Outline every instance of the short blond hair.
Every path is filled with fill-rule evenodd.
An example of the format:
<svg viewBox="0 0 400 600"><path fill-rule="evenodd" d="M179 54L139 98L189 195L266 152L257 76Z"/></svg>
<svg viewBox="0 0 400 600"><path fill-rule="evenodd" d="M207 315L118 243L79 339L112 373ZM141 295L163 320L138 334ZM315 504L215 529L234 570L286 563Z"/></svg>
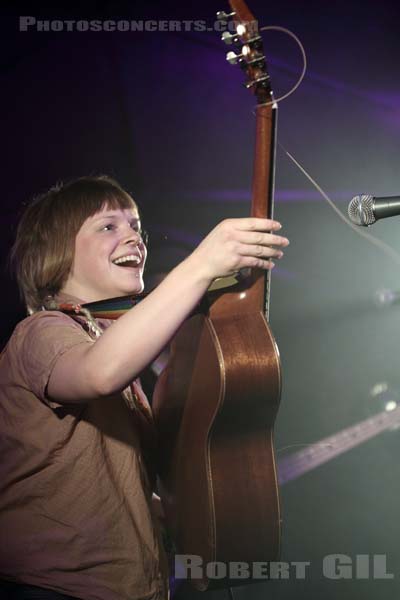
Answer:
<svg viewBox="0 0 400 600"><path fill-rule="evenodd" d="M58 184L45 193L38 196L25 208L18 225L16 237L10 256L12 269L15 273L21 296L25 302L29 312L35 312L41 309L47 297L56 295L66 282L73 263L76 236L85 220L106 207L113 209L122 208L137 209L137 205L129 194L113 179L104 175L83 177L64 183Z"/></svg>

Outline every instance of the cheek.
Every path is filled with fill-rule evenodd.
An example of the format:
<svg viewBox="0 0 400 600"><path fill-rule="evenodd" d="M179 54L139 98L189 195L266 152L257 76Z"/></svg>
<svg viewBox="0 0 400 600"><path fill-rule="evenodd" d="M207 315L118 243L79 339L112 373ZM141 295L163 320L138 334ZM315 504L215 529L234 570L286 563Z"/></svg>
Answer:
<svg viewBox="0 0 400 600"><path fill-rule="evenodd" d="M95 246L91 240L82 238L77 242L75 250L75 256L74 261L76 270L88 274L94 270L96 270L96 265L100 264L101 258L101 254Z"/></svg>

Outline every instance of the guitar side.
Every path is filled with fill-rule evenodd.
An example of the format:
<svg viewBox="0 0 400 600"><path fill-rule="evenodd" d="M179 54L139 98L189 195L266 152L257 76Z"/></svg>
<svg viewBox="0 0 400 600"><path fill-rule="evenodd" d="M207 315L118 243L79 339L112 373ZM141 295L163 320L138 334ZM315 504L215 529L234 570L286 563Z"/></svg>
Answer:
<svg viewBox="0 0 400 600"><path fill-rule="evenodd" d="M250 316L244 314L228 321L197 314L183 324L173 342L170 360L156 387L153 406L163 452L160 467L160 489L167 518L179 553L202 556L203 563L239 561L247 562L276 560L279 554L280 538L280 514L275 461L272 440L274 423L279 403L281 381L279 359L274 340L260 312ZM225 580L209 581L206 577L192 583L200 589L206 589L215 583L224 586L236 583Z"/></svg>

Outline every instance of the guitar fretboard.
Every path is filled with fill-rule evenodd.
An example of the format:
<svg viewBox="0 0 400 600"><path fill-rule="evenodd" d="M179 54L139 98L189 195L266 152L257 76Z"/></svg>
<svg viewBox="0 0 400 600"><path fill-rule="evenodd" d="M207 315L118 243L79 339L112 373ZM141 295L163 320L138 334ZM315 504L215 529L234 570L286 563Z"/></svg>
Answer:
<svg viewBox="0 0 400 600"><path fill-rule="evenodd" d="M400 406L390 411L384 411L355 425L345 429L316 443L309 446L305 449L283 458L279 459L277 466L279 483L283 484L294 479L343 453L377 435L381 432L400 422Z"/></svg>

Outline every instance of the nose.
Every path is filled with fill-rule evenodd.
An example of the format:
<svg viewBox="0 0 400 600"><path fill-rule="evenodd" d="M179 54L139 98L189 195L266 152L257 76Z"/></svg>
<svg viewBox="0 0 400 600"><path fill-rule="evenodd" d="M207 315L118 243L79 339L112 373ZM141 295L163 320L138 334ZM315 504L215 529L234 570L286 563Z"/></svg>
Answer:
<svg viewBox="0 0 400 600"><path fill-rule="evenodd" d="M120 243L124 245L131 244L141 247L141 252L147 245L147 233L142 231L136 231L129 225L124 231L122 239Z"/></svg>
<svg viewBox="0 0 400 600"><path fill-rule="evenodd" d="M130 228L130 230L127 234L124 239L124 244L128 244L132 243L136 245L140 244L142 242L142 238L140 234L140 233L135 231Z"/></svg>

